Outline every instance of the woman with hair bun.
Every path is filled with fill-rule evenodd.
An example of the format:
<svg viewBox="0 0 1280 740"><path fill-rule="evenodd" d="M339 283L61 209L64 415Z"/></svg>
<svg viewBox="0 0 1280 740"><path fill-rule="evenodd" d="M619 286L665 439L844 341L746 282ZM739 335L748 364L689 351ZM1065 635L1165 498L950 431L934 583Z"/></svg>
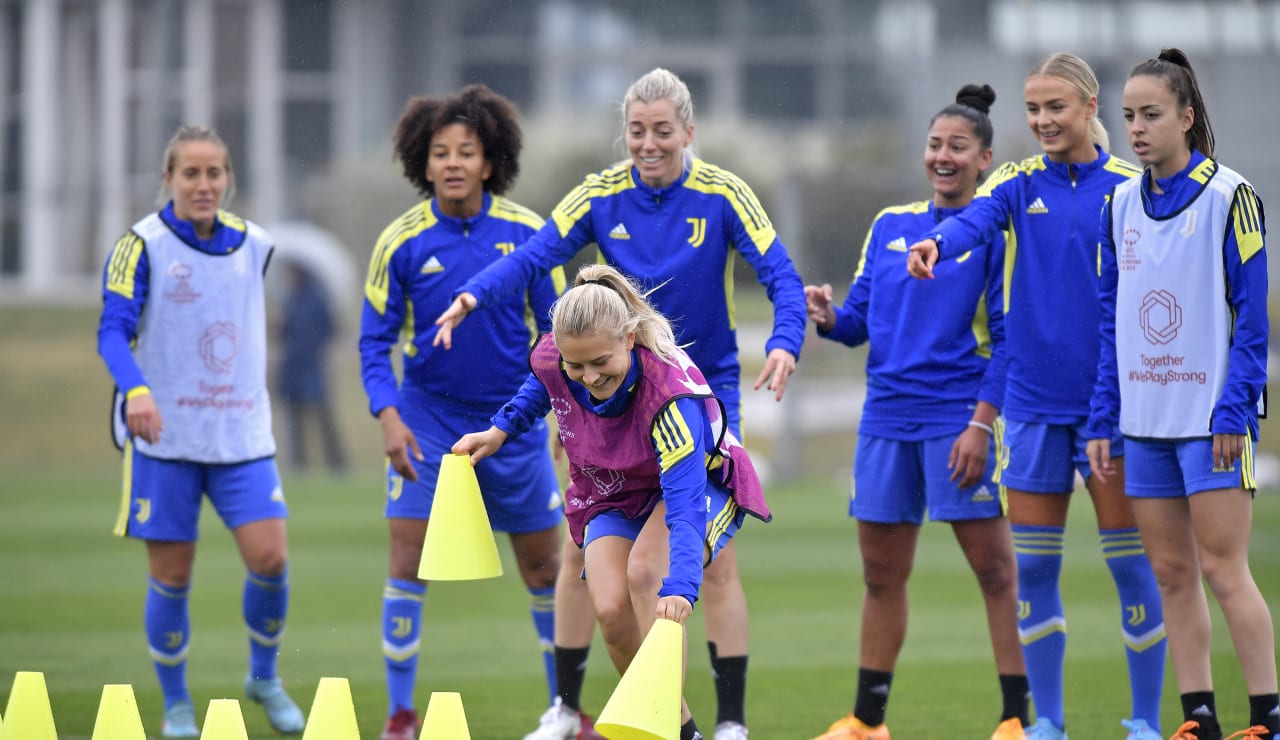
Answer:
<svg viewBox="0 0 1280 740"><path fill-rule="evenodd" d="M819 740L888 740L885 716L895 665L904 641L908 617L907 584L926 511L931 520L948 522L978 580L985 604L1003 703L993 740L1023 739L1028 715L1028 682L1018 637L1015 562L1010 529L998 485L992 481L996 458L993 435L1004 394L1003 279L1005 241L1003 234L938 268L948 279L931 282L914 281L902 268L908 241L969 205L992 157L993 128L988 113L996 95L990 86L966 85L931 121L922 163L933 190L932 199L882 209L869 230L845 304L834 306L831 285L806 286L808 312L820 336L854 347L868 341L867 392L859 429L849 514L856 519L866 589L863 601L857 691L853 711L830 726Z"/></svg>

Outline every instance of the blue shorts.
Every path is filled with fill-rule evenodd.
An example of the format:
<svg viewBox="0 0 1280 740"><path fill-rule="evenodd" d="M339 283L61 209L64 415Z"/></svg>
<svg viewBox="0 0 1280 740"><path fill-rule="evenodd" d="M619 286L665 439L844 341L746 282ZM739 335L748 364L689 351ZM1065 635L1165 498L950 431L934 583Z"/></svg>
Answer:
<svg viewBox="0 0 1280 740"><path fill-rule="evenodd" d="M1074 490L1076 471L1087 481L1091 474L1087 453L1088 438L1085 433L1085 422L1074 424L1052 424L1005 420L1003 440L1004 459L995 479L1004 487L1018 491L1033 493L1064 494ZM1125 456L1124 437L1116 436L1111 441L1111 457Z"/></svg>
<svg viewBox="0 0 1280 740"><path fill-rule="evenodd" d="M527 433L507 441L496 454L481 460L474 469L493 530L516 534L534 532L556 527L563 519L561 491L548 448L548 430L544 420L538 420ZM487 429L491 424L488 416L441 412L440 407L405 403L400 408L401 417L415 435L425 460L411 460L420 479L416 483L407 481L388 465L386 518L429 519L442 456L450 451L454 443L466 433Z"/></svg>
<svg viewBox="0 0 1280 740"><path fill-rule="evenodd" d="M206 495L226 527L233 530L259 520L287 517L288 512L278 470L273 457L232 464L210 464L149 458L127 442L124 452L123 496L114 531L116 535L146 540L192 542L197 540L202 497Z"/></svg>
<svg viewBox="0 0 1280 740"><path fill-rule="evenodd" d="M976 484L962 489L951 478L952 472L948 467L948 458L956 437L951 435L919 441L901 441L859 434L853 468L853 486L849 506L849 515L862 521L890 524L905 523L922 525L926 509L932 521L954 521L997 518L1005 514L1005 501L1000 488L992 479L995 468L995 440L991 442L985 474Z"/></svg>
<svg viewBox="0 0 1280 740"><path fill-rule="evenodd" d="M1256 490L1254 471L1254 445L1250 436L1246 436L1245 449L1241 459L1229 470L1215 469L1212 458L1213 443L1211 438L1172 440L1127 438L1128 451L1125 470L1126 495L1136 498L1180 498L1203 491L1240 488L1251 491Z"/></svg>
<svg viewBox="0 0 1280 740"><path fill-rule="evenodd" d="M745 513L730 496L727 489L709 481L706 491L707 531L705 543L710 555L703 567L710 563L722 549L727 546L740 528L745 518ZM634 542L647 522L649 515L631 520L615 509L610 509L595 516L587 523L584 535L584 549L597 539L607 536L623 537Z"/></svg>

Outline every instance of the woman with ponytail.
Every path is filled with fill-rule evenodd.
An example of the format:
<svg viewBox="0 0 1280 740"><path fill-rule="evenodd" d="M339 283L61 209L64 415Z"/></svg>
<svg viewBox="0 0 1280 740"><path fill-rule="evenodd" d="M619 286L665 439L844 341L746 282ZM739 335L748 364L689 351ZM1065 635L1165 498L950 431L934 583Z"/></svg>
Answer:
<svg viewBox="0 0 1280 740"><path fill-rule="evenodd" d="M1158 590L1125 493L1120 438L1110 440L1117 472L1105 478L1090 475L1085 432L1098 357L1097 216L1113 187L1139 175L1140 169L1107 153L1108 139L1098 119L1098 81L1089 65L1074 54L1054 53L1035 65L1023 84L1028 125L1044 154L1001 166L978 190L971 206L923 232L924 237L910 247L908 270L916 277L934 277L934 264L958 258L1012 228L1006 256L1005 321L1007 376L997 442L1003 449L998 481L1006 492L1018 570L1019 627L1037 719L1026 734L1035 740L1063 740L1066 736L1063 695L1067 628L1059 584L1068 509L1077 473L1083 477L1094 506L1102 551L1121 601L1118 614L1128 664L1132 702L1130 718L1122 720L1130 740L1159 740L1159 713L1165 661L1164 627Z"/></svg>
<svg viewBox="0 0 1280 740"><path fill-rule="evenodd" d="M489 430L465 435L452 447L455 454L469 454L474 463L496 452L510 438L519 437L549 412L555 412L561 442L569 461L569 486L564 498L572 541L584 551L586 583L608 651L619 674L624 674L655 618L685 623L698 597L704 569L731 540L748 512L767 522L771 518L756 474L744 449L725 424L725 410L702 374L677 343L671 326L632 282L610 265L587 265L552 309L552 333L540 339L530 356L531 373L515 397L494 416ZM632 588L644 581L627 577L632 569L652 570L654 562L637 563L637 555L666 549L668 573L656 590ZM686 707L682 702L680 739L703 738Z"/></svg>
<svg viewBox="0 0 1280 740"><path fill-rule="evenodd" d="M950 279L929 283L914 280L901 269L907 241L968 206L992 158L993 129L988 113L996 95L990 86L967 85L931 120L922 162L933 191L932 199L883 209L870 227L845 304L834 306L831 285L806 286L808 312L820 336L852 346L871 343L867 364L867 398L863 407L853 471L855 495L848 511L856 519L866 588L863 602L857 692L852 712L833 724L819 740L888 738L885 717L894 668L904 640L908 618L907 583L926 509L931 520L949 522L981 586L1003 699L995 740L1021 740L1028 715L1028 682L1017 631L1016 570L1010 529L993 476L996 458L992 432L1004 396L1003 273L1005 239L1001 235L973 250L971 256L938 267Z"/></svg>
<svg viewBox="0 0 1280 740"><path fill-rule="evenodd" d="M1267 314L1268 279L1263 208L1247 179L1214 160L1214 136L1194 71L1182 50L1168 49L1134 67L1123 89L1123 111L1129 143L1146 169L1140 178L1118 185L1103 210L1101 236L1101 350L1089 424L1089 460L1098 479L1115 476L1112 447L1117 431L1124 436L1127 453L1126 487L1148 555L1157 576L1167 622L1169 650L1178 682L1184 719L1173 740L1220 740L1223 736L1215 704L1210 663L1210 613L1202 582L1207 582L1225 616L1249 695L1250 728L1229 736L1270 740L1280 731L1280 710L1272 617L1249 568L1248 553L1254 479L1254 449L1265 400L1269 328Z"/></svg>

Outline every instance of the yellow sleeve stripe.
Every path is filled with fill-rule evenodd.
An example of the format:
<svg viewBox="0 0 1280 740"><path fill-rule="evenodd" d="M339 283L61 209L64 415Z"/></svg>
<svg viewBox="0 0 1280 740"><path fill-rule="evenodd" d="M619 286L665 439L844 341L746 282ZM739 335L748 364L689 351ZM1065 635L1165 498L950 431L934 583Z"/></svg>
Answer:
<svg viewBox="0 0 1280 740"><path fill-rule="evenodd" d="M695 162L694 168L686 182L686 186L698 192L721 195L729 201L740 221L746 226L748 234L756 248L761 254L765 254L777 237L776 232L765 211L748 185L735 175L719 168L700 162Z"/></svg>
<svg viewBox="0 0 1280 740"><path fill-rule="evenodd" d="M564 270L562 266L557 266L550 271L550 277L552 281L554 291L557 296L562 296L567 286L567 279Z"/></svg>
<svg viewBox="0 0 1280 740"><path fill-rule="evenodd" d="M1262 250L1264 245L1260 210L1256 195L1248 186L1242 186L1237 190L1232 209L1232 218L1234 231L1241 262L1245 263L1258 252Z"/></svg>
<svg viewBox="0 0 1280 740"><path fill-rule="evenodd" d="M561 237L566 236L576 223L589 213L592 199L618 193L633 187L628 166L615 168L591 175L580 185L563 198L553 211L552 216Z"/></svg>
<svg viewBox="0 0 1280 740"><path fill-rule="evenodd" d="M413 305L412 301L406 299L404 303L405 307L405 315L400 332L400 336L402 343L402 352L407 357L416 357L418 350L413 340L416 332L416 322Z"/></svg>
<svg viewBox="0 0 1280 740"><path fill-rule="evenodd" d="M118 294L128 300L133 301L137 265L144 248L144 242L137 234L130 232L119 239L114 246L108 262L107 290Z"/></svg>
<svg viewBox="0 0 1280 740"><path fill-rule="evenodd" d="M145 395L151 395L151 391L148 386L142 385L144 386L138 386L128 391L125 396L126 400L131 400L137 397Z"/></svg>
<svg viewBox="0 0 1280 740"><path fill-rule="evenodd" d="M425 201L408 211L387 227L381 234L374 249L369 266L365 287L365 297L379 314L385 314L389 288L389 263L396 250L406 241L418 235L435 224L436 220L429 206L429 201Z"/></svg>
<svg viewBox="0 0 1280 740"><path fill-rule="evenodd" d="M660 471L665 472L674 464L691 454L694 447L692 435L676 404L672 401L664 410L655 421L652 432L652 436L659 456Z"/></svg>
<svg viewBox="0 0 1280 740"><path fill-rule="evenodd" d="M489 215L500 220L518 223L526 226L534 230L540 229L545 220L532 210L506 198L496 196L492 198Z"/></svg>

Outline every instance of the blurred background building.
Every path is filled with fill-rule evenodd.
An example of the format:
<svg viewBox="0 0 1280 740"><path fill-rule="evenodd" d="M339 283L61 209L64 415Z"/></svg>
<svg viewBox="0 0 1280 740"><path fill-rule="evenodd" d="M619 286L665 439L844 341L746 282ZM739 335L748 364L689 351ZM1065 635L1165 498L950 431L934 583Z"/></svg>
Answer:
<svg viewBox="0 0 1280 740"><path fill-rule="evenodd" d="M990 82L996 89L997 160L1019 158L1037 151L1023 120L1020 83L1036 59L1055 50L1071 50L1091 61L1103 82L1102 111L1118 155L1130 157L1119 115L1119 93L1129 67L1168 45L1185 49L1198 69L1217 135L1220 159L1245 172L1267 203L1280 194L1280 150L1272 139L1280 113L1280 2L1072 0L404 0L0 0L0 292L8 297L95 300L101 260L120 233L157 202L163 146L181 121L214 125L233 151L240 194L233 209L267 226L287 220L313 222L340 237L361 264L380 227L416 198L391 162L389 135L406 99L481 81L515 100L523 110L527 148L516 198L544 213L585 173L622 158L617 104L630 80L656 65L668 66L691 84L698 113L698 145L705 156L744 175L765 202L807 281L848 281L866 225L883 204L928 196L919 160L928 119L967 81Z"/></svg>

